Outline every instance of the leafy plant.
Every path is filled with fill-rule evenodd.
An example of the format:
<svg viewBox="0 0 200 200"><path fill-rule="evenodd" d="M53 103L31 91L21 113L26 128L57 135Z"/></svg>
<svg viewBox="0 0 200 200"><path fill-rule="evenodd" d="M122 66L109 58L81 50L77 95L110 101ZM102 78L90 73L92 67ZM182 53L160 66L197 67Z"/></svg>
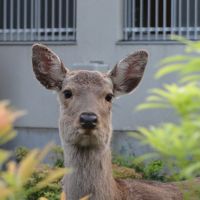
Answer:
<svg viewBox="0 0 200 200"><path fill-rule="evenodd" d="M64 167L64 157L63 148L62 150L61 146L58 146L56 145L52 147L51 152L51 159L53 162L53 166L56 167Z"/></svg>
<svg viewBox="0 0 200 200"><path fill-rule="evenodd" d="M162 161L160 160L155 160L153 161L152 161L145 166L143 170L144 170L144 178L147 179L152 180L167 181L167 177L168 178L164 172L164 165Z"/></svg>
<svg viewBox="0 0 200 200"><path fill-rule="evenodd" d="M119 178L142 178L151 180L168 181L169 178L173 178L172 177L168 177L164 170L164 163L160 160L155 160L149 161L146 163L142 162L138 162L136 157L134 156L128 156L114 155L113 158L113 171L114 177ZM130 171L133 170L135 171Z"/></svg>
<svg viewBox="0 0 200 200"><path fill-rule="evenodd" d="M136 166L134 162L135 158L135 156L131 156L113 155L112 158L112 163L116 165L125 167L130 168L136 168L138 167L138 171L140 171L140 167L138 166Z"/></svg>
<svg viewBox="0 0 200 200"><path fill-rule="evenodd" d="M19 164L12 161L8 162L6 170L0 170L0 200L22 200L26 198L27 194L37 191L55 181L70 170L58 168L48 172L45 177L38 182L31 190L26 188L25 186L30 178L38 167L40 163L50 149L52 145L49 145L41 151L35 149L31 151L23 158ZM13 130L13 123L15 119L23 114L22 112L17 112L10 108L8 102L4 101L5 102L0 102L0 144L3 144L12 139L17 133ZM12 153L2 149L0 149L0 167L2 166Z"/></svg>
<svg viewBox="0 0 200 200"><path fill-rule="evenodd" d="M48 174L53 172L54 168L48 166L43 164L34 172L27 182L25 186L26 190L29 191L26 195L25 200L32 200L39 199L41 196L46 198L49 200L58 200L60 199L60 195L62 191L61 185L60 180L61 182L61 178L59 178L56 180L45 186L45 187L38 190L34 190L33 188L35 188L39 182L43 180Z"/></svg>
<svg viewBox="0 0 200 200"><path fill-rule="evenodd" d="M171 173L176 176L177 179L190 179L195 177L200 174L200 120L200 46L200 42L194 41L196 42L189 41L179 37L174 37L177 39L185 44L186 44L184 55L177 55L164 59L161 63L162 68L160 68L154 77L159 78L174 72L178 75L178 79L176 83L168 84L164 84L162 88L157 88L150 90L150 94L145 103L138 106L138 110L147 109L155 109L159 108L166 109L171 109L175 112L179 119L178 123L167 122L155 127L156 126L151 126L149 129L145 128L140 128L142 135L137 137L145 144L149 144L156 151L152 155L159 157L161 156Z"/></svg>
<svg viewBox="0 0 200 200"><path fill-rule="evenodd" d="M14 154L17 163L21 162L26 156L28 154L30 150L26 147L22 146L20 146L16 148L15 151L15 156Z"/></svg>
<svg viewBox="0 0 200 200"><path fill-rule="evenodd" d="M140 179L142 178L142 174L136 172L134 168L130 168L123 166L119 166L115 164L112 166L113 174L114 178L121 179Z"/></svg>

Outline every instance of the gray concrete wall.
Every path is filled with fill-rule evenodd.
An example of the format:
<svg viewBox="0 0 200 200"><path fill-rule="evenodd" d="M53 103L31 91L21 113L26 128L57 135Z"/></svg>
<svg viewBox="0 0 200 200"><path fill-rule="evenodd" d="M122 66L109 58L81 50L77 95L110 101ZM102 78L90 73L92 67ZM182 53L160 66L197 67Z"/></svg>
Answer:
<svg viewBox="0 0 200 200"><path fill-rule="evenodd" d="M172 114L168 111L155 110L151 111L145 111L137 113L133 111L135 106L143 101L147 95L147 92L150 88L160 86L161 80L154 80L153 76L160 60L164 57L178 53L183 51L183 45L159 44L116 44L122 37L122 0L83 0L85 1L78 0L77 7L77 43L69 45L50 45L51 48L58 54L68 68L77 63L88 63L91 61L102 61L112 67L115 63L128 54L139 49L147 49L150 53L150 59L142 82L136 91L130 95L122 97L114 101L113 110L113 126L115 130L135 130L139 126L145 126L172 119ZM50 91L45 90L36 80L32 71L31 62L31 45L0 45L0 99L9 99L14 107L28 111L26 116L17 121L16 126L19 127L46 128L56 128L58 119L58 105L56 99L56 94ZM162 80L162 81L168 81L169 77Z"/></svg>

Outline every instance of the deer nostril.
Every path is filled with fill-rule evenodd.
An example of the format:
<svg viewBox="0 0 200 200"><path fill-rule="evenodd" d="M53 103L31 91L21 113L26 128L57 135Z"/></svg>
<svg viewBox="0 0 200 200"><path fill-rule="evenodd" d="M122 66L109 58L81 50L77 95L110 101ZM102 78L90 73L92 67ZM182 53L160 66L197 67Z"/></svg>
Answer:
<svg viewBox="0 0 200 200"><path fill-rule="evenodd" d="M80 123L83 128L87 129L91 129L96 127L97 121L97 115L93 113L89 112L91 113L87 112L85 112L81 114L80 117Z"/></svg>

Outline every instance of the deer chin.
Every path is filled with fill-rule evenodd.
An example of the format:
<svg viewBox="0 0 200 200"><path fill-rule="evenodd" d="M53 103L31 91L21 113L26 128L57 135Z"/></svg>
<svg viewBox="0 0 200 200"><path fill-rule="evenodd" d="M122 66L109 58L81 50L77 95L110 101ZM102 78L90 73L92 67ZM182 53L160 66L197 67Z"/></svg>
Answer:
<svg viewBox="0 0 200 200"><path fill-rule="evenodd" d="M97 136L96 131L95 129L80 129L79 132L78 136L77 134L76 142L75 142L77 146L82 147L89 147L94 148L99 146L100 145L100 141Z"/></svg>
<svg viewBox="0 0 200 200"><path fill-rule="evenodd" d="M92 136L93 137L86 135L84 135L80 137L78 142L77 145L81 147L95 147L97 144L98 143L96 138Z"/></svg>

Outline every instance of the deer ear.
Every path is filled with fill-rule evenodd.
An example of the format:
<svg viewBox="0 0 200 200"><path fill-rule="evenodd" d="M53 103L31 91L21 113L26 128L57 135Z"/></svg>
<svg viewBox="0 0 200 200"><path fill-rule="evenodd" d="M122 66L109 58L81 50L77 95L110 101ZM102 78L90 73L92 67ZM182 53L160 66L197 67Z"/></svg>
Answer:
<svg viewBox="0 0 200 200"><path fill-rule="evenodd" d="M146 64L147 64L148 57L148 53L146 51L142 50L131 54L125 58L120 61L109 73L109 75L113 83L114 89L114 95L117 96L133 91L137 86L141 80L142 79Z"/></svg>
<svg viewBox="0 0 200 200"><path fill-rule="evenodd" d="M54 52L44 45L35 43L32 47L32 58L33 70L36 76L36 77L42 85L43 85L48 89L56 90L60 90L62 87L62 83L65 77L68 70L63 66L63 64L60 59Z"/></svg>

